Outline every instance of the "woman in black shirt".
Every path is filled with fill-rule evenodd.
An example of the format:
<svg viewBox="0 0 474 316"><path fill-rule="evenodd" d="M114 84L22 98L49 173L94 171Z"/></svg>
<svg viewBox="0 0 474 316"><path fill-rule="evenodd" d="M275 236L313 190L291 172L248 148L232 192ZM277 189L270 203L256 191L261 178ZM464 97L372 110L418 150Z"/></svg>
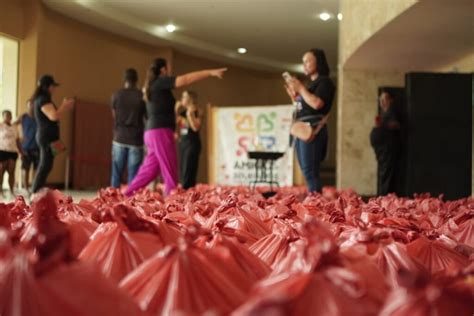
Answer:
<svg viewBox="0 0 474 316"><path fill-rule="evenodd" d="M55 90L58 85L52 76L48 75L44 75L38 80L38 85L31 99L34 107L34 114L37 125L36 139L40 152L40 158L38 167L32 187L32 192L35 193L45 185L48 176L53 166L54 156L51 148L51 144L59 139L59 119L62 113L67 110L72 108L75 102L75 98L65 98L58 109L52 100Z"/></svg>
<svg viewBox="0 0 474 316"><path fill-rule="evenodd" d="M383 90L380 95L379 100L380 112L380 116L376 117L376 125L372 130L370 136L370 141L375 153L378 165L377 176L377 195L382 196L396 191L397 175L397 162L399 158L401 144L400 131L400 125L394 104L394 96L387 90Z"/></svg>
<svg viewBox="0 0 474 316"><path fill-rule="evenodd" d="M184 189L188 189L196 185L196 180L198 168L199 157L201 150L201 141L199 135L199 130L201 126L201 117L197 105L197 94L193 91L187 90L182 93L181 101L177 102L176 109L178 126L179 140L180 166L180 176L182 185Z"/></svg>
<svg viewBox="0 0 474 316"><path fill-rule="evenodd" d="M297 79L293 77L287 83L286 90L296 105L296 120L307 122L313 126L317 126L321 120L325 121L325 117L329 115L335 92L335 87L332 81L329 77L329 69L324 51L320 49L312 49L304 54L303 61L304 73L310 80L306 86ZM321 162L326 156L328 140L328 133L327 126L324 124L315 138L308 142L303 141L299 139L295 139L295 147L298 160L303 174L306 180L309 192L321 192L322 188L322 184L319 172Z"/></svg>
<svg viewBox="0 0 474 316"><path fill-rule="evenodd" d="M205 70L193 72L175 77L170 75L166 60L162 58L154 60L148 71L144 89L144 97L147 102L147 119L144 136L144 141L147 148L147 155L136 176L125 192L126 196L131 196L135 192L140 189L145 187L159 175L164 179L165 187L165 194L167 195L177 186L178 176L176 150L174 135L176 123L175 105L176 101L172 93L172 89L183 87L198 81L211 77L222 78L226 68Z"/></svg>

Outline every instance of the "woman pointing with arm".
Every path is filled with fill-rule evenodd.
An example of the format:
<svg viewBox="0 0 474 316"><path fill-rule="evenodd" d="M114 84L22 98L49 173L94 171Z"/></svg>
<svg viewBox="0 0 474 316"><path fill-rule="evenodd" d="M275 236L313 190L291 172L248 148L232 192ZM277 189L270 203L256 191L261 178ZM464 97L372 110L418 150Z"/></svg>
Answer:
<svg viewBox="0 0 474 316"><path fill-rule="evenodd" d="M159 175L164 179L165 187L165 194L169 194L177 186L178 180L176 149L174 134L176 127L175 99L172 90L176 88L180 88L211 77L222 79L226 68L204 70L193 72L175 77L171 76L166 59L159 58L154 60L148 70L147 76L144 89L144 95L146 102L148 119L145 126L144 141L147 148L147 155L135 178L125 192L126 196L131 196L136 191L146 186Z"/></svg>

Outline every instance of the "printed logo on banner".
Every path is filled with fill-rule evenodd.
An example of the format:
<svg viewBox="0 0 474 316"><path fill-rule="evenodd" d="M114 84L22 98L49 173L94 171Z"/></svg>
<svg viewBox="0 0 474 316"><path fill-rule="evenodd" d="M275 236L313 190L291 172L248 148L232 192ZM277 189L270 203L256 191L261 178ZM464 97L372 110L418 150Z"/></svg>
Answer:
<svg viewBox="0 0 474 316"><path fill-rule="evenodd" d="M276 162L274 166L274 178L282 185L292 185L293 179L293 153L289 145L289 132L292 120L293 106L261 106L259 107L220 108L217 113L219 135L215 150L218 160L216 176L216 183L224 185L248 185L250 181L255 180L255 160L250 160L247 155L248 151L286 152L285 156Z"/></svg>

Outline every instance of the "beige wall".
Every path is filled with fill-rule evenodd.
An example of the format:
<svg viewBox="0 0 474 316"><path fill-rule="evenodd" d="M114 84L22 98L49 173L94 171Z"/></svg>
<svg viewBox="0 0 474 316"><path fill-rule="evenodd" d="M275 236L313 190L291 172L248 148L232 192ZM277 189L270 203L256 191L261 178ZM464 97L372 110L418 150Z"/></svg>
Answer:
<svg viewBox="0 0 474 316"><path fill-rule="evenodd" d="M0 50L2 50L2 54L0 56L3 67L2 93L0 100L0 106L2 110L9 110L13 113L14 119L16 114L17 95L18 85L17 87L18 79L18 69L19 45L17 40L11 39L7 37L3 37L1 40L2 47L0 47Z"/></svg>
<svg viewBox="0 0 474 316"><path fill-rule="evenodd" d="M394 18L410 7L419 0L340 0L340 11L343 15L343 19L339 23L339 64L343 65L354 51L373 35L388 23Z"/></svg>
<svg viewBox="0 0 474 316"><path fill-rule="evenodd" d="M23 24L24 14L22 6L24 5L23 0L0 0L0 32L9 36L19 39L23 38L24 34L24 28Z"/></svg>
<svg viewBox="0 0 474 316"><path fill-rule="evenodd" d="M474 72L474 52L471 53L447 65L444 65L437 70L441 71L448 71L446 72L455 71L469 73Z"/></svg>

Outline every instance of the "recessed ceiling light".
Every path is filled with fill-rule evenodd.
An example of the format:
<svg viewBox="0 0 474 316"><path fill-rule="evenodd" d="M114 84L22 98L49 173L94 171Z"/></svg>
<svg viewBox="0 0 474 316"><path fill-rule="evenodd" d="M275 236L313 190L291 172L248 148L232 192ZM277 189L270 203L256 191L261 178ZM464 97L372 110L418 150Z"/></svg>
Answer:
<svg viewBox="0 0 474 316"><path fill-rule="evenodd" d="M169 25L165 25L167 26L165 27L168 32L171 33L175 31L176 30L176 26L172 24L167 24Z"/></svg>
<svg viewBox="0 0 474 316"><path fill-rule="evenodd" d="M330 19L331 18L331 14L326 12L322 12L321 14L320 12L319 18L324 21L326 21Z"/></svg>
<svg viewBox="0 0 474 316"><path fill-rule="evenodd" d="M247 49L245 48L239 48L237 49L238 53L243 54L247 53Z"/></svg>
<svg viewBox="0 0 474 316"><path fill-rule="evenodd" d="M342 13L338 13L337 15L337 19L340 21L341 21L343 17Z"/></svg>

